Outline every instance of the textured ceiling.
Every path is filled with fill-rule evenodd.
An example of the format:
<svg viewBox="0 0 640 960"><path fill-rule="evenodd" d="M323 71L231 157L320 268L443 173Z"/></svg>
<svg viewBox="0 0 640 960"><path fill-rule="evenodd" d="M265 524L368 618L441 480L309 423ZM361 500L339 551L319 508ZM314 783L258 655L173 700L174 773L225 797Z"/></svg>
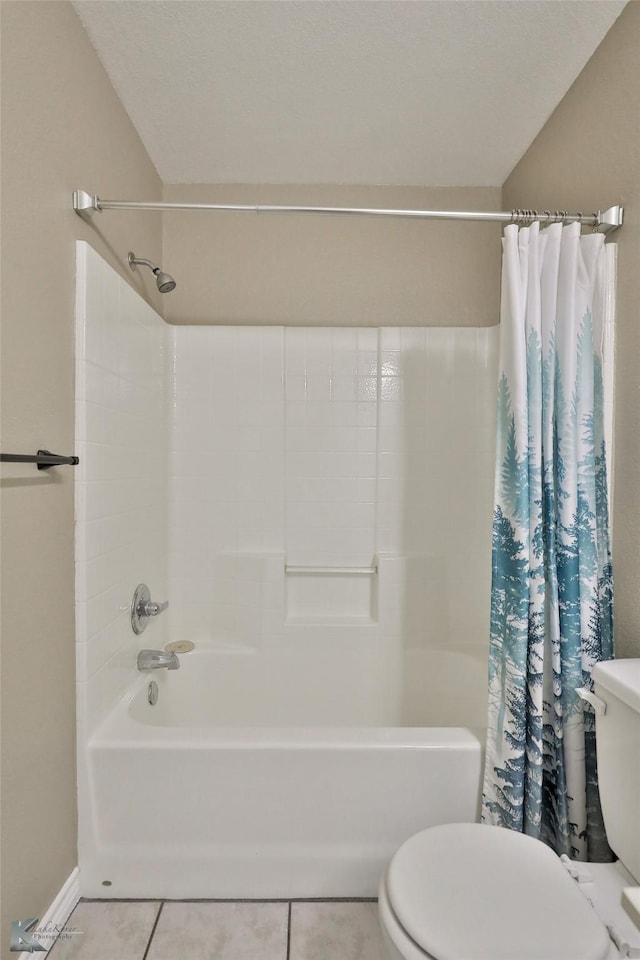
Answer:
<svg viewBox="0 0 640 960"><path fill-rule="evenodd" d="M501 185L626 5L612 0L304 0L76 0L75 8L164 183L376 183L442 185Z"/></svg>

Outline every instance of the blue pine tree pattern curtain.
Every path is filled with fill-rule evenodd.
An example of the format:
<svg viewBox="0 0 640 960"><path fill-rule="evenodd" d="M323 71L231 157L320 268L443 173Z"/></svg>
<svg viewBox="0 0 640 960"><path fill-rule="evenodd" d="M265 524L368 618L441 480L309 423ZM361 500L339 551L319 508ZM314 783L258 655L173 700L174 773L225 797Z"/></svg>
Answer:
<svg viewBox="0 0 640 960"><path fill-rule="evenodd" d="M533 835L573 859L611 860L601 815L597 782L594 716L576 695L576 688L591 684L591 669L598 660L613 658L613 593L608 518L607 462L604 438L602 352L607 267L603 235L580 236L580 225L539 227L535 222L530 228L506 227L503 243L500 366L498 394L498 438L493 529L488 728L482 820Z"/></svg>

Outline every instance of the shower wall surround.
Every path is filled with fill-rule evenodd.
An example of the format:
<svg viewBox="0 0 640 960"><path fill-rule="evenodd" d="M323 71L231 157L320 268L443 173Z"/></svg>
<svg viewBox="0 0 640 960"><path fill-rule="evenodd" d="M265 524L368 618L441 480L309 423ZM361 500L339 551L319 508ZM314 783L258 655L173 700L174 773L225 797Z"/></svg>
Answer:
<svg viewBox="0 0 640 960"><path fill-rule="evenodd" d="M144 634L145 645L139 643L130 626L130 606L134 589L141 580L149 585L155 598L167 598L167 449L168 445L166 348L169 342L169 328L153 310L87 243L77 242L76 358L76 451L80 459L76 474L76 646L79 738L81 744L126 691L135 675L137 650L143 645L162 647L168 640L161 617ZM79 750L79 767L84 754Z"/></svg>
<svg viewBox="0 0 640 960"><path fill-rule="evenodd" d="M260 665L257 676L275 675L295 691L301 719L321 725L484 725L491 552L497 328L336 328L167 326L87 244L79 243L77 431L80 464L77 480L77 631L80 736L86 738L133 682L137 649L181 638ZM170 607L139 639L130 631L129 610L133 589L143 580Z"/></svg>
<svg viewBox="0 0 640 960"><path fill-rule="evenodd" d="M497 349L497 328L315 328L179 326L171 328L174 358L171 438L169 559L171 634L240 654L277 658L286 651L293 679L315 699L322 684L335 723L463 724L481 727L484 722L489 601ZM337 706L336 688L344 689L343 711Z"/></svg>

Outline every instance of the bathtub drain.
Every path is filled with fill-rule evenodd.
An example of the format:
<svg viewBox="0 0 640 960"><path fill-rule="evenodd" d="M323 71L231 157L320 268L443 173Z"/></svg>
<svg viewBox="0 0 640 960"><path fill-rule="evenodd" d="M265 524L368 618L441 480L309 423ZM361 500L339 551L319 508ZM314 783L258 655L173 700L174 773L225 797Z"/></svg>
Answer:
<svg viewBox="0 0 640 960"><path fill-rule="evenodd" d="M153 706L157 703L158 697L158 686L155 681L151 681L148 686L148 691L147 695L149 704Z"/></svg>

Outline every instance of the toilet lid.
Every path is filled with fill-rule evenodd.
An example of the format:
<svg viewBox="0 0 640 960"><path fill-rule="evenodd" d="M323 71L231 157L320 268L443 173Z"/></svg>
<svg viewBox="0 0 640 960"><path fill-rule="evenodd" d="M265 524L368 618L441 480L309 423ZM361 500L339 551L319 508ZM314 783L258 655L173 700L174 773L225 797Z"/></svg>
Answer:
<svg viewBox="0 0 640 960"><path fill-rule="evenodd" d="M387 888L390 904L401 926L421 948L438 960L605 960L611 944L606 928L556 855L542 842L511 830L479 824L450 824L425 830L408 840L393 857L387 873Z"/></svg>

